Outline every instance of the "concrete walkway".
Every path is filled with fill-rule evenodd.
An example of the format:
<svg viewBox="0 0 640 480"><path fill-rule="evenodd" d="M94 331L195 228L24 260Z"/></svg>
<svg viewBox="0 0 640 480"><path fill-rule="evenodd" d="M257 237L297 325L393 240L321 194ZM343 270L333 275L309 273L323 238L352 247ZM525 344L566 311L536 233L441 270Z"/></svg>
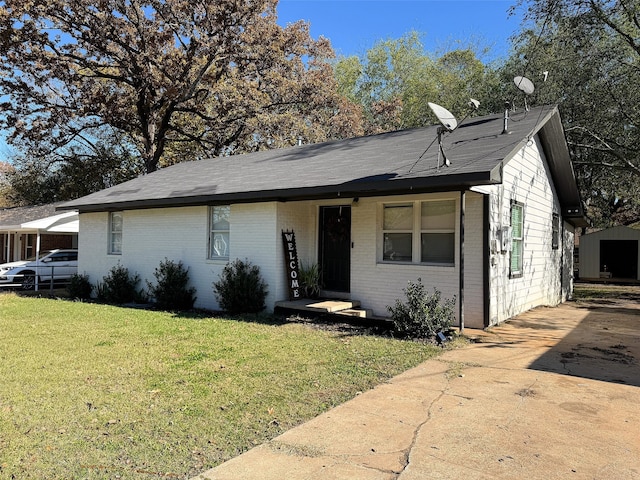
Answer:
<svg viewBox="0 0 640 480"><path fill-rule="evenodd" d="M353 479L363 480L474 479L640 479L640 308L636 303L612 303L596 305L566 304L556 308L537 308L487 332L465 331L477 341L465 348L449 351L322 415L197 477L201 479L232 480L244 479L278 480Z"/></svg>

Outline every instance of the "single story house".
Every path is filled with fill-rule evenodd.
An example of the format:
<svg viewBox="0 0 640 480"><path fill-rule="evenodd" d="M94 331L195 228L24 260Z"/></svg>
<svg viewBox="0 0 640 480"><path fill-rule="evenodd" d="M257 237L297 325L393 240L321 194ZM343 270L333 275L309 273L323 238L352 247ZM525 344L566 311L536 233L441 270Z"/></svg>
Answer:
<svg viewBox="0 0 640 480"><path fill-rule="evenodd" d="M583 235L580 238L579 262L580 266L580 279L601 279L630 280L635 281L640 280L640 257L639 253L640 239L640 230L624 226L614 227Z"/></svg>
<svg viewBox="0 0 640 480"><path fill-rule="evenodd" d="M258 266L269 288L268 309L289 298L290 279L282 232L294 232L299 261L318 264L322 272L323 296L355 300L376 316L388 316L387 306L401 298L408 281L422 280L428 290L440 289L443 298L456 297L458 321L463 326L481 328L498 323L537 305L556 305L571 295L574 227L584 225L583 211L557 106L545 106L511 113L508 125L503 114L472 118L438 140L438 125L350 139L178 164L65 204L58 208L80 211L79 270L96 283L119 262L149 281L163 258L183 262L197 291L197 307L218 309L212 286L229 260L246 259Z"/></svg>
<svg viewBox="0 0 640 480"><path fill-rule="evenodd" d="M59 248L77 248L78 240L79 220L77 211L56 212L56 208L60 203L53 203L44 205L4 208L0 209L0 263L6 263L26 259L34 256L41 251Z"/></svg>

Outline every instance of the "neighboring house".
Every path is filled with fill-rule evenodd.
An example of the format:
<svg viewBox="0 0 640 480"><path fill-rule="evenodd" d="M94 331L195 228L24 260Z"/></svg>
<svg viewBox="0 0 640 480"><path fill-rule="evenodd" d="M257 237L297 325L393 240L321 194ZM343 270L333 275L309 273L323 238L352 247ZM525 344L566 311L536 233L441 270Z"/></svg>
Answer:
<svg viewBox="0 0 640 480"><path fill-rule="evenodd" d="M4 208L0 209L0 264L14 261L23 260L35 256L37 252L59 248L77 248L79 226L78 215L77 211L57 212L56 208L60 203L54 203L45 205Z"/></svg>
<svg viewBox="0 0 640 480"><path fill-rule="evenodd" d="M298 256L303 263L318 262L323 274L324 295L359 301L376 316L388 316L386 307L403 296L407 282L421 278L428 289L439 288L444 298L457 297L458 319L463 318L464 326L480 328L500 322L537 305L556 305L571 295L574 227L584 225L583 212L557 107L541 107L514 113L505 135L503 114L470 119L443 139L442 149L452 164L444 167L436 139L438 127L419 128L345 140L178 164L62 205L60 209L77 209L80 213L80 270L96 283L118 262L151 281L154 270L164 258L183 262L197 291L197 307L218 309L212 286L229 260L246 259L259 266L269 288L268 309L288 298L288 281L281 231L295 231Z"/></svg>
<svg viewBox="0 0 640 480"><path fill-rule="evenodd" d="M580 238L579 262L580 266L580 278L585 280L600 279L629 280L640 280L640 257L639 253L640 237L640 230L623 226L614 227L583 235Z"/></svg>

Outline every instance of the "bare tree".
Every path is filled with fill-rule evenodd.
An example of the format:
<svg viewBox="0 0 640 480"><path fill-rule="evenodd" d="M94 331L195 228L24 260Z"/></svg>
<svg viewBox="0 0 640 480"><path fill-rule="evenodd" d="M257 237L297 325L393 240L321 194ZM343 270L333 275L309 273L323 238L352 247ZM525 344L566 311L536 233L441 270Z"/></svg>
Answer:
<svg viewBox="0 0 640 480"><path fill-rule="evenodd" d="M0 126L9 133L9 141L37 156L46 156L73 145L91 146L107 129L121 132L143 160L145 172L151 172L164 164L204 155L218 155L295 144L299 135L310 141L357 134L361 131L356 108L338 94L328 60L334 54L327 39L312 40L306 23L298 22L283 28L276 24L276 0L3 0L0 4L0 93L3 99Z"/></svg>

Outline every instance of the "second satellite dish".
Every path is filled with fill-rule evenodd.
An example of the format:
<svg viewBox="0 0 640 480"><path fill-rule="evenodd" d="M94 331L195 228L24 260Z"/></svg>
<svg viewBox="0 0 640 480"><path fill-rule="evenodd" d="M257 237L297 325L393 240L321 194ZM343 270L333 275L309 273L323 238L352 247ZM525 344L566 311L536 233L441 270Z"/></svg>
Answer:
<svg viewBox="0 0 640 480"><path fill-rule="evenodd" d="M437 104L428 101L428 105L432 111L444 128L450 132L454 130L457 126L457 121L453 114L443 107Z"/></svg>
<svg viewBox="0 0 640 480"><path fill-rule="evenodd" d="M533 82L527 78L523 76L516 76L513 80L518 89L519 89L528 95L531 95L535 90Z"/></svg>

